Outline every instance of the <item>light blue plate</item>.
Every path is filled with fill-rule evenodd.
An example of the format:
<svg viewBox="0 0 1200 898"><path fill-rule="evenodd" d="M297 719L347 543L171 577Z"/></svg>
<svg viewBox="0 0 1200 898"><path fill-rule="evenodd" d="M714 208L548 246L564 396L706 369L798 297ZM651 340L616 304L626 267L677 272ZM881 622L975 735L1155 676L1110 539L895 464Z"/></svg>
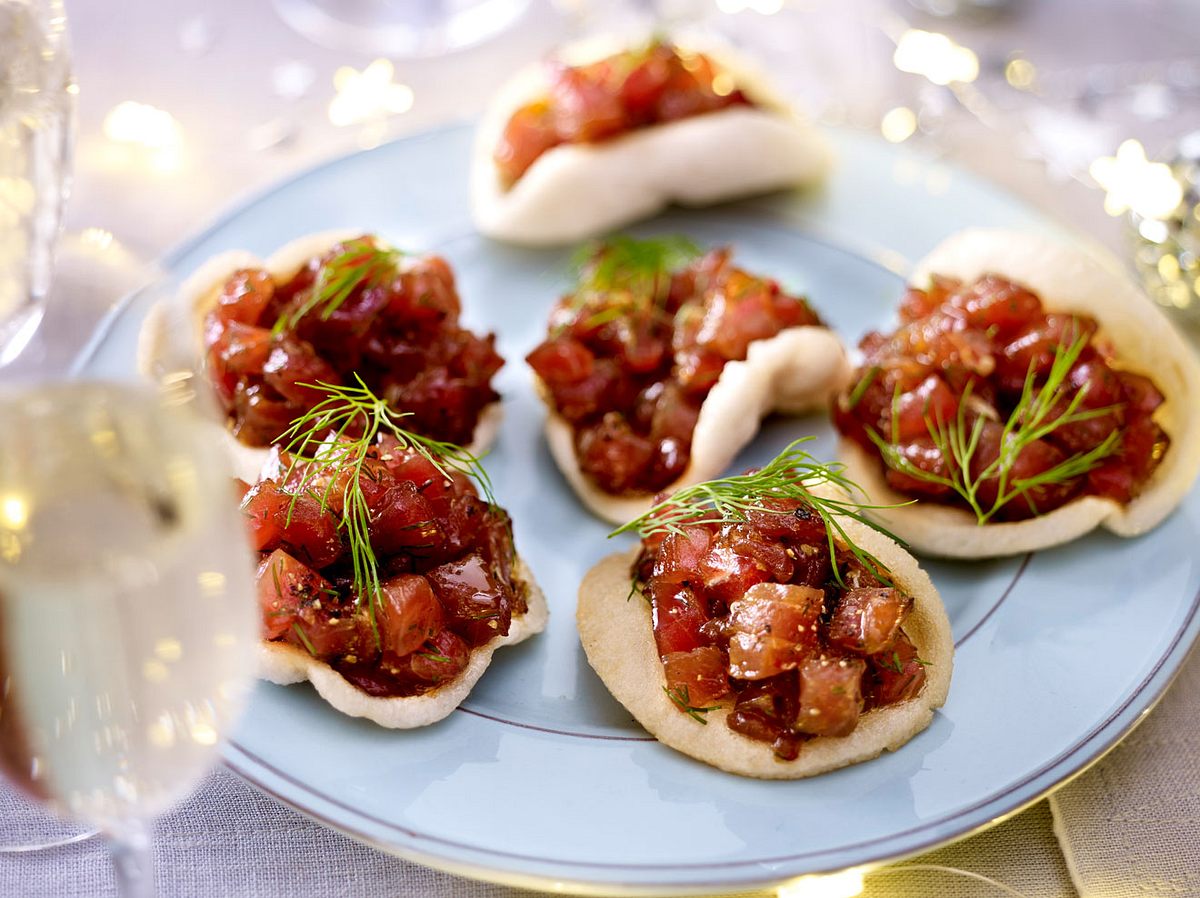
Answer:
<svg viewBox="0 0 1200 898"><path fill-rule="evenodd" d="M391 732L332 711L307 687L262 686L224 758L233 769L268 792L321 821L394 853L469 876L550 889L673 893L762 886L802 874L870 864L934 846L1010 815L1095 760L1135 724L1164 690L1200 629L1196 542L1200 491L1152 535L1131 541L1097 533L1062 549L977 565L928 563L952 619L959 652L949 701L930 727L895 754L805 782L760 782L720 773L657 744L611 699L585 662L572 623L577 585L590 564L618 547L575 500L551 461L541 437L542 412L522 358L540 340L549 306L565 286L566 251L515 250L474 235L467 214L468 129L456 128L414 137L311 170L238 209L167 260L176 279L218 251L242 247L265 255L292 237L338 226L377 232L404 248L442 252L455 267L471 323L496 330L507 364L498 380L507 412L497 448L486 461L500 501L513 513L518 545L548 595L552 613L547 633L501 653L464 706L442 723L414 732ZM973 224L1052 230L1033 212L960 171L863 136L840 134L838 172L823 192L802 197L778 197L701 212L672 213L635 230L646 233L684 231L701 242L735 244L739 262L806 293L849 343L888 321L901 294L903 269L951 231ZM151 297L143 294L114 316L80 368L89 376L131 377L136 334ZM763 462L796 435L816 434L819 454L832 452L831 430L824 416L773 421L733 467Z"/></svg>

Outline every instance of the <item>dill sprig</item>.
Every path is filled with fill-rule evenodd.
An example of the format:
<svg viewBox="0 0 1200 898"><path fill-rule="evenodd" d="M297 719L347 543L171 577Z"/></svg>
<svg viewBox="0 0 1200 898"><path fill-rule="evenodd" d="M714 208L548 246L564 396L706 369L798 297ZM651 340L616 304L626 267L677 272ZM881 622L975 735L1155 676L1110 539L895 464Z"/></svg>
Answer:
<svg viewBox="0 0 1200 898"><path fill-rule="evenodd" d="M612 532L610 536L633 531L643 538L656 533L680 533L689 525L736 522L745 522L749 511L783 514L792 512L764 503L780 499L796 500L819 516L825 528L833 571L838 583L844 585L837 557L837 546L840 541L879 582L891 585L885 569L873 555L860 547L848 535L840 519L848 517L900 543L898 538L866 516L865 511L898 507L866 504L854 501L852 495L863 491L844 474L844 465L838 462L822 463L800 447L816 438L810 436L793 441L777 456L757 471L701 483L680 489L645 513Z"/></svg>
<svg viewBox="0 0 1200 898"><path fill-rule="evenodd" d="M616 235L603 241L588 243L577 251L572 261L577 280L577 294L586 299L592 295L626 290L637 299L654 302L664 299L669 291L672 273L702 255L703 251L692 239L679 235L638 239L624 235Z"/></svg>
<svg viewBox="0 0 1200 898"><path fill-rule="evenodd" d="M688 686L683 685L673 689L664 685L662 688L670 700L682 711L701 724L706 725L707 721L703 715L714 710L718 710L720 706L697 707L691 704Z"/></svg>
<svg viewBox="0 0 1200 898"><path fill-rule="evenodd" d="M946 475L918 468L900 451L898 433L898 389L893 398L891 440L885 440L872 428L866 429L869 437L879 450L886 465L917 480L949 487L969 505L980 525L986 524L1007 504L1024 496L1036 512L1032 492L1042 486L1064 484L1087 473L1121 448L1120 431L1112 430L1101 443L1089 450L1071 455L1052 467L1028 477L1013 477L1013 469L1023 449L1062 427L1108 415L1119 407L1080 408L1091 384L1085 383L1070 396L1071 387L1066 378L1089 340L1083 334L1068 345L1058 343L1050 371L1039 388L1032 363L1026 375L1019 400L1003 425L997 457L984 466L974 464L986 420L982 414L967 420L973 386L969 382L959 401L957 413L951 422L925 415L926 427L946 466ZM985 507L978 493L985 482L995 480L996 499Z"/></svg>
<svg viewBox="0 0 1200 898"><path fill-rule="evenodd" d="M432 661L443 663L451 663L451 659L442 653L436 650L436 648L418 650L415 655L426 658ZM424 645L432 645L428 641Z"/></svg>
<svg viewBox="0 0 1200 898"><path fill-rule="evenodd" d="M872 365L865 372L851 390L846 405L846 409L854 409L863 397L868 389L882 371L879 365Z"/></svg>
<svg viewBox="0 0 1200 898"><path fill-rule="evenodd" d="M314 646L305 632L298 622L293 624L293 630L305 648L312 657L317 657L317 653Z"/></svg>
<svg viewBox="0 0 1200 898"><path fill-rule="evenodd" d="M325 482L317 497L325 510L336 486L342 481L342 516L339 525L344 532L351 559L354 593L367 600L373 628L375 624L375 605L380 596L378 565L370 540L371 513L362 485L363 478L371 479L372 473L366 466L368 451L382 433L392 435L403 449L417 451L447 478L452 471L461 473L475 480L489 505L495 504L491 483L478 458L467 449L405 430L399 423L410 414L394 411L356 375L357 386L341 386L321 382L302 385L327 394L323 400L292 422L279 441L291 461L283 482L287 482L298 469L301 473L298 484L288 487L292 495L289 517L299 496L315 494L314 485Z"/></svg>
<svg viewBox="0 0 1200 898"><path fill-rule="evenodd" d="M282 314L274 325L272 335L277 335L286 329L293 329L306 315L319 308L321 320L328 320L360 286L369 285L393 273L402 254L401 250L379 245L373 237L365 236L342 242L339 253L323 263L307 298L296 308Z"/></svg>

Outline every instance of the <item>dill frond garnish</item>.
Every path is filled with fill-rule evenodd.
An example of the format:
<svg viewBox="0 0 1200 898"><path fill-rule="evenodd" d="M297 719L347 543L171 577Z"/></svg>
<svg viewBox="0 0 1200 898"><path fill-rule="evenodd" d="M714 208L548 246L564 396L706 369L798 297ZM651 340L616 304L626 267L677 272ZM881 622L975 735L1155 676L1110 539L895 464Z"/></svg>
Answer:
<svg viewBox="0 0 1200 898"><path fill-rule="evenodd" d="M420 657L426 658L432 661L440 663L451 663L451 659L443 654L433 649L423 649L417 651L415 654ZM430 645L427 641L426 645Z"/></svg>
<svg viewBox="0 0 1200 898"><path fill-rule="evenodd" d="M645 239L638 239L618 234L603 241L588 243L576 253L572 261L576 273L578 294L591 294L626 291L641 299L655 301L665 299L670 287L672 273L702 255L704 251L689 238L679 235Z"/></svg>
<svg viewBox="0 0 1200 898"><path fill-rule="evenodd" d="M852 409L856 407L868 389L881 372L883 370L877 365L872 365L865 372L852 389L848 397L846 405L847 409Z"/></svg>
<svg viewBox="0 0 1200 898"><path fill-rule="evenodd" d="M293 623L293 630L299 639L311 656L317 657L317 653L312 643L307 635L298 623Z"/></svg>
<svg viewBox="0 0 1200 898"><path fill-rule="evenodd" d="M670 700L682 711L701 724L706 725L707 721L703 715L711 711L718 710L720 706L699 707L691 705L688 686L683 685L674 689L664 685L662 688Z"/></svg>
<svg viewBox="0 0 1200 898"><path fill-rule="evenodd" d="M772 500L787 499L796 500L819 516L825 528L833 572L839 584L844 586L837 558L839 541L881 583L891 585L884 568L873 555L860 547L848 536L840 519L850 518L900 543L898 538L866 516L866 511L899 507L895 505L872 505L854 501L852 496L863 491L844 474L844 465L838 462L821 463L800 447L815 437L805 437L792 442L777 456L757 471L701 483L681 489L636 518L610 533L610 537L624 532L634 532L643 537L658 533L681 533L687 525L745 522L747 511L786 514L793 512L766 504Z"/></svg>
<svg viewBox="0 0 1200 898"><path fill-rule="evenodd" d="M307 299L296 308L282 314L275 324L272 333L276 336L284 330L294 328L307 315L319 308L321 320L328 320L359 286L372 284L392 274L403 253L397 249L379 245L372 237L361 237L343 242L341 252L322 264Z"/></svg>
<svg viewBox="0 0 1200 898"><path fill-rule="evenodd" d="M1021 396L1003 425L997 458L982 466L976 460L986 419L982 414L969 421L967 412L972 394L970 382L959 401L958 410L952 421L925 415L926 427L946 466L945 475L918 468L904 455L899 445L897 408L899 393L893 399L891 440L882 438L873 428L866 429L869 437L879 450L886 465L919 481L948 487L966 502L981 525L988 523L1006 504L1024 497L1035 512L1033 491L1039 487L1064 484L1087 473L1121 448L1121 432L1112 430L1100 444L1084 452L1077 453L1030 477L1013 477L1013 469L1023 449L1063 427L1105 416L1118 409L1119 405L1081 409L1090 385L1086 383L1072 394L1067 377L1089 339L1082 335L1068 345L1057 344L1051 368L1044 382L1038 387L1032 363L1024 381ZM981 501L980 490L986 481L995 481L996 497L990 505Z"/></svg>
<svg viewBox="0 0 1200 898"><path fill-rule="evenodd" d="M375 624L375 606L380 594L378 563L370 542L371 513L361 482L374 476L366 464L369 450L383 433L395 437L401 449L417 451L447 478L454 471L474 479L489 506L495 504L491 483L478 458L465 448L407 431L399 425L408 414L394 411L356 376L357 386L340 386L321 382L303 385L326 394L324 399L294 421L278 442L291 460L284 482L290 482L293 474L300 471L299 482L287 488L293 497L288 519L298 496L315 493L323 509L327 508L333 490L341 483L342 515L339 525L345 535L353 571L354 594L368 603L373 628Z"/></svg>

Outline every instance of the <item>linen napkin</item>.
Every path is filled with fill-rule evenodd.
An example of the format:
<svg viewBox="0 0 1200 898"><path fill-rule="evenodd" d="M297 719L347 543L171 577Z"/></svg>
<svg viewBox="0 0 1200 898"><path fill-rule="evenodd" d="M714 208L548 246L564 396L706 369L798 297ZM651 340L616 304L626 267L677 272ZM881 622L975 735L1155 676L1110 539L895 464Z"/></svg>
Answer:
<svg viewBox="0 0 1200 898"><path fill-rule="evenodd" d="M1200 895L1200 650L1194 649L1160 704L1139 727L1095 767L1050 797L1056 831L1074 882L1082 898L1179 898Z"/></svg>
<svg viewBox="0 0 1200 898"><path fill-rule="evenodd" d="M158 892L164 898L212 898L216 896L283 898L531 898L536 893L462 879L389 856L325 828L258 792L226 770L212 772L192 798L158 822L154 837ZM1075 894L1053 836L1049 809L1042 803L1023 814L974 837L866 877L865 898L993 898L1007 893L975 877L982 876L1002 882L1028 898L1073 898ZM103 843L94 839L52 850L21 854L0 854L0 895L30 898L111 898L117 891ZM0 784L0 845L54 840L75 831L49 818L5 785ZM971 876L936 868L965 869ZM768 898L773 892L756 892L753 898Z"/></svg>

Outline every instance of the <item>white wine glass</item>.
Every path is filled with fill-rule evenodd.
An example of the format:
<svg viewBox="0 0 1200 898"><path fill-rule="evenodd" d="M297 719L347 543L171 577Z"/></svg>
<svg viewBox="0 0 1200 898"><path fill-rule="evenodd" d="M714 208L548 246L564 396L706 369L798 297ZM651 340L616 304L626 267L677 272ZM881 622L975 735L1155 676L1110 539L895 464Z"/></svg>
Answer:
<svg viewBox="0 0 1200 898"><path fill-rule="evenodd" d="M65 17L61 0L0 0L0 368L16 359L37 330L43 315L66 193L73 127L74 91L69 59Z"/></svg>
<svg viewBox="0 0 1200 898"><path fill-rule="evenodd" d="M464 49L488 41L514 26L527 12L532 0L274 0L275 8L282 19L296 31L318 44L334 49L396 57L429 57Z"/></svg>
<svg viewBox="0 0 1200 898"><path fill-rule="evenodd" d="M127 385L69 382L0 394L0 713L0 769L25 792L55 812L100 829L110 842L121 895L153 896L149 830L151 819L184 796L215 760L221 738L236 719L252 679L258 624L251 554L213 423L149 390Z"/></svg>

